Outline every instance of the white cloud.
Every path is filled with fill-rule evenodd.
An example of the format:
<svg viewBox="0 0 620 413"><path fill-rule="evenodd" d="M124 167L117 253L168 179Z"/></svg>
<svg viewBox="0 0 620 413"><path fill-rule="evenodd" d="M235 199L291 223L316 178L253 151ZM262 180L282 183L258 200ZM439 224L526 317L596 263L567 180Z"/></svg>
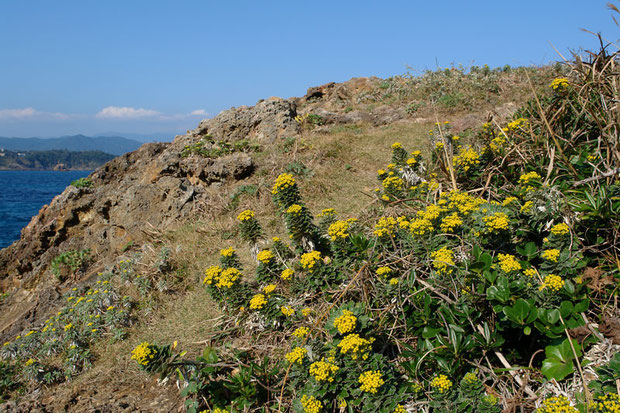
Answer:
<svg viewBox="0 0 620 413"><path fill-rule="evenodd" d="M134 119L152 117L157 117L162 115L162 114L154 110L138 108L126 107L109 106L104 108L94 116L98 118L117 119Z"/></svg>
<svg viewBox="0 0 620 413"><path fill-rule="evenodd" d="M0 109L0 120L63 120L71 118L77 116L75 115L61 113L39 111L31 107L20 109Z"/></svg>
<svg viewBox="0 0 620 413"><path fill-rule="evenodd" d="M209 116L209 113L204 110L200 109L196 110L195 110L190 113L190 116Z"/></svg>

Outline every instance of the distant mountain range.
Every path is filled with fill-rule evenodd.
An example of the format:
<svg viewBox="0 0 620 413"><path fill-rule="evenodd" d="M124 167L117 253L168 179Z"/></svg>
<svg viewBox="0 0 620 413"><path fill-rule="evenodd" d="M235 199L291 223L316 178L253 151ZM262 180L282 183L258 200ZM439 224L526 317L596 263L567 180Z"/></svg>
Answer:
<svg viewBox="0 0 620 413"><path fill-rule="evenodd" d="M74 135L55 138L12 138L0 137L0 149L12 151L36 151L57 150L80 151L100 151L115 155L119 155L136 150L142 145L142 142L118 136L106 136L90 137L82 135Z"/></svg>
<svg viewBox="0 0 620 413"><path fill-rule="evenodd" d="M110 154L99 151L78 151L58 150L36 151L22 151L18 152L5 150L0 150L0 170L93 170L116 157Z"/></svg>

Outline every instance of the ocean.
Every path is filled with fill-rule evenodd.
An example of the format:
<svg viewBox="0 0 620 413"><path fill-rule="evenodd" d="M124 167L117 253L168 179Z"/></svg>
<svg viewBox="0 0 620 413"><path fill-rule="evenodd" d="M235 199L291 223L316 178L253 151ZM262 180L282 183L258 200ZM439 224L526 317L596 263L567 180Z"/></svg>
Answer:
<svg viewBox="0 0 620 413"><path fill-rule="evenodd" d="M27 225L33 216L37 214L42 206L50 203L53 197L61 193L72 181L89 175L91 171L0 171L0 248L6 247L19 238L21 229Z"/></svg>

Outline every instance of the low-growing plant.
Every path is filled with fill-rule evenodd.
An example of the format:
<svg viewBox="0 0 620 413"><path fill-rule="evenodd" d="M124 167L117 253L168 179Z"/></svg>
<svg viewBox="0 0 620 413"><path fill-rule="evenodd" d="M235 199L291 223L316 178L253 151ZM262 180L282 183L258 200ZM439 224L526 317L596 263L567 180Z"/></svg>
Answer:
<svg viewBox="0 0 620 413"><path fill-rule="evenodd" d="M73 276L80 270L84 269L90 259L90 249L84 249L82 250L70 250L55 257L51 262L51 272L61 281L65 281L68 277Z"/></svg>
<svg viewBox="0 0 620 413"><path fill-rule="evenodd" d="M93 183L91 179L87 178L80 178L71 182L71 185L77 188L89 188L93 187Z"/></svg>

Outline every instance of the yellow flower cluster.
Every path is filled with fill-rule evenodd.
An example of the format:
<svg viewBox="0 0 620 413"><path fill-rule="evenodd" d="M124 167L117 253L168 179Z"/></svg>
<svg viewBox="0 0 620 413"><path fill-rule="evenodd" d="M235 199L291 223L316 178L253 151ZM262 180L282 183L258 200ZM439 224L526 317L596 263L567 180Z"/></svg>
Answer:
<svg viewBox="0 0 620 413"><path fill-rule="evenodd" d="M519 180L520 184L524 185L528 185L532 180L540 180L541 176L537 173L534 171L527 173L520 176Z"/></svg>
<svg viewBox="0 0 620 413"><path fill-rule="evenodd" d="M474 384L478 382L478 378L476 374L472 372L467 372L463 378L463 379L466 383L471 385Z"/></svg>
<svg viewBox="0 0 620 413"><path fill-rule="evenodd" d="M398 404L393 412L394 413L407 413L406 409L400 404Z"/></svg>
<svg viewBox="0 0 620 413"><path fill-rule="evenodd" d="M376 394L379 387L384 384L384 380L382 379L382 375L380 371L376 370L377 371L367 371L363 373L359 376L358 382L361 384L360 389L361 391Z"/></svg>
<svg viewBox="0 0 620 413"><path fill-rule="evenodd" d="M229 248L220 250L220 255L223 257L232 257L235 253L235 249L232 247Z"/></svg>
<svg viewBox="0 0 620 413"><path fill-rule="evenodd" d="M389 284L393 286L397 285L399 283L399 279L397 278L392 278L389 280Z"/></svg>
<svg viewBox="0 0 620 413"><path fill-rule="evenodd" d="M443 393L449 391L452 386L452 382L448 379L446 375L442 374L432 379L431 383L430 381L430 385L441 393Z"/></svg>
<svg viewBox="0 0 620 413"><path fill-rule="evenodd" d="M601 396L596 396L592 402L588 406L591 412L602 413L620 413L620 397L616 394L612 393L608 393Z"/></svg>
<svg viewBox="0 0 620 413"><path fill-rule="evenodd" d="M387 277L387 275L391 274L392 270L392 269L386 266L381 266L383 267L379 267L376 271L376 274L383 277Z"/></svg>
<svg viewBox="0 0 620 413"><path fill-rule="evenodd" d="M235 268L229 268L222 271L219 276L216 286L219 288L231 288L234 284L234 283L241 275L240 271Z"/></svg>
<svg viewBox="0 0 620 413"><path fill-rule="evenodd" d="M560 255L560 250L556 249L550 249L543 251L542 256L545 259L557 263Z"/></svg>
<svg viewBox="0 0 620 413"><path fill-rule="evenodd" d="M481 205L485 202L484 199L471 196L469 194L458 191L450 191L446 196L449 201L448 208L454 210L458 210L461 214L466 216L473 212L478 210Z"/></svg>
<svg viewBox="0 0 620 413"><path fill-rule="evenodd" d="M282 314L288 317L289 317L295 314L295 310L292 307L288 306L281 306L281 310Z"/></svg>
<svg viewBox="0 0 620 413"><path fill-rule="evenodd" d="M301 310L301 312L303 317L307 317L311 314L313 310L310 308L305 308Z"/></svg>
<svg viewBox="0 0 620 413"><path fill-rule="evenodd" d="M250 210L245 210L238 215L237 218L240 221L244 221L251 220L255 215L254 211Z"/></svg>
<svg viewBox="0 0 620 413"><path fill-rule="evenodd" d="M454 269L455 263L453 259L454 254L453 251L445 247L431 253L431 257L433 261L432 265L439 274L451 274Z"/></svg>
<svg viewBox="0 0 620 413"><path fill-rule="evenodd" d="M470 168L480 164L480 155L477 151L470 147L465 148L461 148L458 155L453 159L453 166L460 168L466 173Z"/></svg>
<svg viewBox="0 0 620 413"><path fill-rule="evenodd" d="M210 285L217 281L222 270L221 267L217 266L211 266L205 270L205 275L206 275L203 281L203 284L206 284Z"/></svg>
<svg viewBox="0 0 620 413"><path fill-rule="evenodd" d="M276 287L276 285L274 284L269 284L263 288L263 293L267 295L269 295L275 291Z"/></svg>
<svg viewBox="0 0 620 413"><path fill-rule="evenodd" d="M505 198L503 202L502 201L502 206L506 207L507 206L511 205L514 202L518 200L518 198L512 196L510 197Z"/></svg>
<svg viewBox="0 0 620 413"><path fill-rule="evenodd" d="M388 191L392 192L396 192L402 190L404 187L404 182L401 178L394 176L389 176L383 180L382 183L383 188Z"/></svg>
<svg viewBox="0 0 620 413"><path fill-rule="evenodd" d="M444 143L442 142L436 142L435 147L435 148L441 150L439 149L443 149L444 145Z"/></svg>
<svg viewBox="0 0 620 413"><path fill-rule="evenodd" d="M289 363L293 364L295 363L302 364L303 360L307 353L307 349L305 348L299 347L295 347L292 351L286 354L285 357Z"/></svg>
<svg viewBox="0 0 620 413"><path fill-rule="evenodd" d="M533 202L531 201L526 201L522 207L520 208L520 212L522 213L529 214L531 211L533 207Z"/></svg>
<svg viewBox="0 0 620 413"><path fill-rule="evenodd" d="M353 331L356 327L357 317L355 317L354 313L350 311L345 309L339 317L335 318L334 323L334 327L337 328L340 334L345 334Z"/></svg>
<svg viewBox="0 0 620 413"><path fill-rule="evenodd" d="M267 300L264 294L255 294L250 301L250 309L252 309L259 310L263 308L266 303L267 305Z"/></svg>
<svg viewBox="0 0 620 413"><path fill-rule="evenodd" d="M565 235L569 233L569 227L568 225L564 223L554 225L551 229L552 234L557 236L561 236Z"/></svg>
<svg viewBox="0 0 620 413"><path fill-rule="evenodd" d="M328 209L323 209L318 215L319 218L324 217L328 217L335 216L336 214L336 212L334 208L326 208Z"/></svg>
<svg viewBox="0 0 620 413"><path fill-rule="evenodd" d="M529 268L524 271L524 275L531 278L536 276L537 275L537 271L533 268Z"/></svg>
<svg viewBox="0 0 620 413"><path fill-rule="evenodd" d="M409 228L410 224L407 217L405 216L399 216L398 218L397 216L397 221L398 225L401 229L405 229Z"/></svg>
<svg viewBox="0 0 620 413"><path fill-rule="evenodd" d="M525 127L528 123L528 119L523 118L519 118L507 124L507 129L512 132Z"/></svg>
<svg viewBox="0 0 620 413"><path fill-rule="evenodd" d="M515 256L508 254L502 254L498 254L499 265L502 271L506 273L510 273L512 271L518 271L522 269L520 263Z"/></svg>
<svg viewBox="0 0 620 413"><path fill-rule="evenodd" d="M309 333L309 329L306 327L298 327L292 334L292 335L298 338L302 338L308 335Z"/></svg>
<svg viewBox="0 0 620 413"><path fill-rule="evenodd" d="M506 140L505 136L501 135L500 135L491 140L491 141L488 146L494 152L499 152L500 150L506 142ZM483 155L486 151L486 147L482 149ZM504 129L507 131L507 128Z"/></svg>
<svg viewBox="0 0 620 413"><path fill-rule="evenodd" d="M333 376L339 369L339 367L332 363L326 362L322 359L323 360L312 363L309 370L310 375L314 376L314 377L317 382L321 382L325 381L329 382L333 382L334 378Z"/></svg>
<svg viewBox="0 0 620 413"><path fill-rule="evenodd" d="M276 181L272 189L272 194L276 194L281 191L295 185L295 180L292 175L287 173L283 173L277 177Z"/></svg>
<svg viewBox="0 0 620 413"><path fill-rule="evenodd" d="M350 226L348 221L339 220L330 225L328 229L328 234L331 238L332 241L337 241L345 239L350 235L347 232Z"/></svg>
<svg viewBox="0 0 620 413"><path fill-rule="evenodd" d="M374 338L368 340L360 337L359 334L350 334L345 336L337 346L340 348L340 353L345 354L350 353L353 360L357 360L359 358L366 360L371 349Z"/></svg>
<svg viewBox="0 0 620 413"><path fill-rule="evenodd" d="M534 413L576 413L579 411L570 405L569 400L564 396L559 396L546 399L543 403Z"/></svg>
<svg viewBox="0 0 620 413"><path fill-rule="evenodd" d="M497 212L492 215L483 217L483 220L486 224L488 231L492 233L499 233L500 231L504 231L509 229L509 222L510 222L508 217L505 213L501 212Z"/></svg>
<svg viewBox="0 0 620 413"><path fill-rule="evenodd" d="M291 279L294 272L292 269L286 268L288 269L283 270L280 277L281 277L282 280L286 281Z"/></svg>
<svg viewBox="0 0 620 413"><path fill-rule="evenodd" d="M323 406L320 400L317 399L313 396L302 395L301 403L305 413L319 413L321 410Z"/></svg>
<svg viewBox="0 0 620 413"><path fill-rule="evenodd" d="M418 218L410 223L409 228L412 234L417 235L423 235L430 232L434 230L432 222L427 219L423 218Z"/></svg>
<svg viewBox="0 0 620 413"><path fill-rule="evenodd" d="M562 90L567 87L569 86L569 84L568 79L564 78L555 78L551 83L549 87L553 89L555 91Z"/></svg>
<svg viewBox="0 0 620 413"><path fill-rule="evenodd" d="M395 142L391 145L392 149L398 149L402 148L402 144L399 142Z"/></svg>
<svg viewBox="0 0 620 413"><path fill-rule="evenodd" d="M463 224L462 220L456 212L443 218L441 222L440 228L443 232L448 233L453 233L455 229Z"/></svg>
<svg viewBox="0 0 620 413"><path fill-rule="evenodd" d="M545 276L543 284L539 288L540 292L546 289L556 292L560 290L564 286L565 282L561 277L553 274L548 274L550 275Z"/></svg>
<svg viewBox="0 0 620 413"><path fill-rule="evenodd" d="M268 250L263 250L258 253L257 256L257 260L266 265L268 265L274 257L274 255L271 250L266 249Z"/></svg>
<svg viewBox="0 0 620 413"><path fill-rule="evenodd" d="M381 237L392 236L395 232L398 226L398 222L392 217L381 217L375 225L375 229L373 232L374 235L381 238Z"/></svg>
<svg viewBox="0 0 620 413"><path fill-rule="evenodd" d="M73 324L71 323L69 323L64 326L64 331L67 331L71 329L72 327L73 329Z"/></svg>
<svg viewBox="0 0 620 413"><path fill-rule="evenodd" d="M292 204L286 211L286 213L293 215L299 215L302 211L302 206L297 204Z"/></svg>
<svg viewBox="0 0 620 413"><path fill-rule="evenodd" d="M145 367L149 365L149 363L153 361L157 354L156 350L153 345L152 345L147 342L143 342L135 348L132 352L131 359L136 360L137 363Z"/></svg>
<svg viewBox="0 0 620 413"><path fill-rule="evenodd" d="M300 261L301 264L304 269L307 269L311 271L313 270L317 262L321 260L321 253L318 251L311 251L313 252L306 253L301 256Z"/></svg>

